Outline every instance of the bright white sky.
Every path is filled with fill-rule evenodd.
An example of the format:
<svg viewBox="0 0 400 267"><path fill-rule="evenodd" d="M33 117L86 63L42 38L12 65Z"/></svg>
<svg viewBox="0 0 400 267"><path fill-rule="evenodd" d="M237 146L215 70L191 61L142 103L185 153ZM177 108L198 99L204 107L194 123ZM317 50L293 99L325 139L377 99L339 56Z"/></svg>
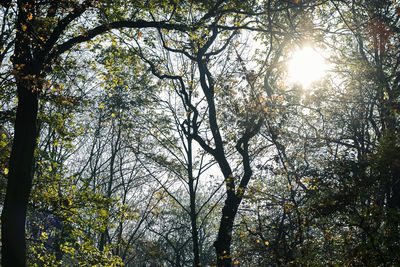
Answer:
<svg viewBox="0 0 400 267"><path fill-rule="evenodd" d="M291 83L298 84L302 85L303 89L307 89L312 83L317 81L321 79L325 74L328 68L327 64L322 56L310 46L304 46L293 52L292 56L289 60L287 65L288 75L288 81Z"/></svg>

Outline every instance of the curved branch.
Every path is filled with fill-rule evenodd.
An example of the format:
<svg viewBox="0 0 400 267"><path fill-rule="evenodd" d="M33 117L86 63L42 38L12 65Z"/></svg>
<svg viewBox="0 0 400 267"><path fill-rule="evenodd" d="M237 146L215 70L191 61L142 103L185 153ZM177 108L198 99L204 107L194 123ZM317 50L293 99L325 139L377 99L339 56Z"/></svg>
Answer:
<svg viewBox="0 0 400 267"><path fill-rule="evenodd" d="M85 42L90 40L97 36L107 32L113 29L117 29L128 28L132 29L147 28L159 28L171 30L176 30L183 31L192 29L193 27L187 25L167 23L163 21L159 22L153 21L138 20L136 21L118 21L100 25L94 28L89 30L82 34L72 38L62 44L55 47L53 51L50 55L47 61L53 60L63 53L67 51L77 44Z"/></svg>

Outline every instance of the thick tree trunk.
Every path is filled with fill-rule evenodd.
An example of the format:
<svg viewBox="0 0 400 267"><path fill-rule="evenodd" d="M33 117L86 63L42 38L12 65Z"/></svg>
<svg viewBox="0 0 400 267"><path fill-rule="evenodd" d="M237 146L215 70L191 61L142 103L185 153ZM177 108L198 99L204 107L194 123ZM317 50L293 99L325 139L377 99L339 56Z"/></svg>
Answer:
<svg viewBox="0 0 400 267"><path fill-rule="evenodd" d="M1 218L2 226L2 255L1 259L3 267L14 266L25 266L26 262L25 220L29 195L32 186L34 150L36 146L37 131L36 128L36 121L38 109L38 93L29 83L21 82L18 85L18 104L15 125L14 140L9 165L9 173L5 200Z"/></svg>
<svg viewBox="0 0 400 267"><path fill-rule="evenodd" d="M217 239L214 243L214 246L216 250L217 256L217 266L223 266L230 267L232 264L232 258L230 250L234 220L236 216L239 204L240 204L240 200L234 196L228 196L225 202L225 204L222 210L222 217L220 223Z"/></svg>
<svg viewBox="0 0 400 267"><path fill-rule="evenodd" d="M32 6L27 2L22 1L18 7L20 11L18 18L14 53L13 57L14 71L14 75L17 86L18 103L14 128L14 139L9 164L9 172L5 200L1 217L1 230L2 236L1 261L3 267L13 266L26 266L26 252L25 225L28 201L32 185L33 175L34 151L36 146L37 134L37 128L36 124L38 109L38 96L41 82L40 75L43 66L39 62L34 63L31 52L31 39L26 28L22 27L26 24L28 14L31 10Z"/></svg>

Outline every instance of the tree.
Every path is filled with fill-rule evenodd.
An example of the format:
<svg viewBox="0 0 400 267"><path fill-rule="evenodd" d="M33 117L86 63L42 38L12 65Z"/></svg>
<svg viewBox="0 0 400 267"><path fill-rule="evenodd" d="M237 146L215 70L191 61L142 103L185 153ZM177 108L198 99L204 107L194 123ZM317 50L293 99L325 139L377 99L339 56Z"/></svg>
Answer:
<svg viewBox="0 0 400 267"><path fill-rule="evenodd" d="M271 232L277 231L279 224L267 223L265 218L279 218L277 213L261 212L255 208L249 222L243 222L251 238L266 239L273 246L265 246L262 242L254 243L261 255L276 255L270 251L279 248L274 242L285 244L300 241L295 248L288 249L295 264L377 265L381 264L396 265L398 261L398 245L391 238L397 236L398 212L394 190L397 178L398 137L396 104L389 98L397 94L398 82L398 63L398 46L393 33L398 31L396 24L398 17L396 6L391 1L369 2L353 1L349 3L331 1L330 5L323 5L314 12L325 21L318 26L323 30L314 33L316 45L329 46L331 53L329 59L334 65L334 73L326 81L314 85L309 92L301 97L297 87L286 88L286 92L278 92L287 104L286 111L291 110L286 116L284 123L267 120L271 126L265 136L276 144L278 161L283 169L283 176L288 178L287 186L291 190L283 189L280 181L279 187L266 190L280 192L267 197L255 188L256 195L253 200L266 206L273 205L272 199L280 199L285 207L280 238L271 237ZM272 177L281 177L282 172L276 173L274 165L264 165L273 173ZM291 191L296 196L293 200L282 192ZM338 25L345 25L342 34L336 34ZM296 212L304 222L296 220L286 224L296 217ZM337 18L331 13L336 11Z"/></svg>
<svg viewBox="0 0 400 267"><path fill-rule="evenodd" d="M179 13L167 20L154 21L154 16L149 21L145 20L144 12L150 7L150 11L158 11L162 14L177 7L178 3L167 4L163 2L153 3L147 7L141 2L133 3L131 10L120 3L104 1L82 1L84 2L66 1L59 3L54 1L47 2L23 1L1 1L3 12L15 17L15 24L11 24L8 28L14 30L6 34L10 35L15 32L11 42L6 45L7 51L14 45L12 60L12 68L17 90L18 102L14 130L14 139L10 157L7 190L2 215L2 266L23 266L26 260L25 251L25 237L24 233L27 204L32 185L33 159L38 131L37 130L36 121L38 110L38 98L41 93L47 77L55 61L63 60L62 55L77 45L91 40L97 36L114 29L127 28L147 28L151 27L169 29L188 30L192 27L198 27L214 15L222 3L222 1L205 8L200 5L200 10L205 11L203 16L192 25L179 24L182 17ZM89 30L80 27L84 21L89 22ZM97 16L88 14L93 11Z"/></svg>
<svg viewBox="0 0 400 267"><path fill-rule="evenodd" d="M216 84L208 66L208 62L212 56L217 55L225 50L236 33L224 37L223 31L220 32L218 28L214 27L211 32L197 35L202 36L202 40L194 39L189 47L196 48L189 51L179 49L175 47L171 48L166 45L166 37L162 37L164 48L172 52L184 55L196 63L199 74L199 87L204 95L206 108L199 111L200 106L197 102L195 105L192 101L199 101L198 97L191 98L191 93L198 89L186 84L182 75L168 74L164 74L158 70L153 62L142 53L144 60L148 62L152 70L153 74L162 79L170 79L177 82L183 103L186 107L187 111L187 117L181 125L186 138L195 140L204 150L212 156L217 163L223 175L226 188L227 199L223 208L222 213L217 240L214 244L217 254L217 261L220 266L231 264L230 250L233 222L246 187L251 176L250 157L248 149L249 145L249 140L259 131L262 124L262 119L257 116L252 114L245 118L246 122L243 132L240 133L236 144L236 149L243 158L244 169L242 178L235 178L225 150L222 135L223 133L219 126L217 116L215 95L216 89ZM199 120L203 117L208 117L208 123L206 131L200 130L199 126L203 123ZM210 133L211 139L201 136ZM238 179L240 184L237 188L234 181ZM221 44L215 41L220 36L220 40ZM251 97L249 102L255 101Z"/></svg>
<svg viewBox="0 0 400 267"><path fill-rule="evenodd" d="M150 261L156 264L180 265L210 263L210 239L215 237L216 264L223 267L246 262L257 265L380 265L395 265L399 263L400 183L399 102L399 5L394 1L307 1L268 0L262 1L129 1L86 0L50 1L2 0L0 12L0 184L8 187L0 193L2 212L2 266L26 266L25 227L29 246L28 263L75 264L129 264ZM285 65L294 47L308 43L329 51L327 58L332 64L331 74L305 91L301 86L286 83ZM171 251L173 256L153 257L155 252ZM219 214L219 226L209 221Z"/></svg>

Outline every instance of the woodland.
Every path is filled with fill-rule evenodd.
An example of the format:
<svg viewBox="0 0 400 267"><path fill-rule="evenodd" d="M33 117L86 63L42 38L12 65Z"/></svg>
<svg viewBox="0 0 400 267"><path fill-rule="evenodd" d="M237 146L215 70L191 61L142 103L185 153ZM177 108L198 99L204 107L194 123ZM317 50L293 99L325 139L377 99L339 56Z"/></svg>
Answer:
<svg viewBox="0 0 400 267"><path fill-rule="evenodd" d="M0 159L1 267L37 266L390 266L400 266L400 3L394 0L110 0L0 0Z"/></svg>

